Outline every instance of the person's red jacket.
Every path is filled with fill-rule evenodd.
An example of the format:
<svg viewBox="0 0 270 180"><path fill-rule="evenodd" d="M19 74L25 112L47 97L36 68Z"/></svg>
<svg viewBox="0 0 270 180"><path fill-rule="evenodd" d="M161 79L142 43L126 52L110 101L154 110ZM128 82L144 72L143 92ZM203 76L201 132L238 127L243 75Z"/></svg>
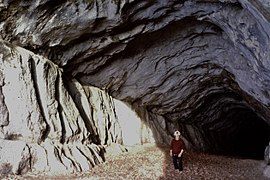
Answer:
<svg viewBox="0 0 270 180"><path fill-rule="evenodd" d="M185 149L185 145L182 139L180 138L179 140L173 139L172 138L171 145L172 154L179 154L183 148L183 151Z"/></svg>

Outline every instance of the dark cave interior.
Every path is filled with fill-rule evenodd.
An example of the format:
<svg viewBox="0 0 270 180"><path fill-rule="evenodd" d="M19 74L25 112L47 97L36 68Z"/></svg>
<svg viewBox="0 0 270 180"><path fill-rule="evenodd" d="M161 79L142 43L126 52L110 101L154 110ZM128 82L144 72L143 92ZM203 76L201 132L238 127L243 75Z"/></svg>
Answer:
<svg viewBox="0 0 270 180"><path fill-rule="evenodd" d="M223 121L223 127L216 129L210 130L204 127L204 131L212 148L212 153L224 155L240 157L240 158L263 159L264 157L264 151L269 142L270 138L270 126L261 118L253 111L249 109L241 107L230 109L226 114L221 121Z"/></svg>

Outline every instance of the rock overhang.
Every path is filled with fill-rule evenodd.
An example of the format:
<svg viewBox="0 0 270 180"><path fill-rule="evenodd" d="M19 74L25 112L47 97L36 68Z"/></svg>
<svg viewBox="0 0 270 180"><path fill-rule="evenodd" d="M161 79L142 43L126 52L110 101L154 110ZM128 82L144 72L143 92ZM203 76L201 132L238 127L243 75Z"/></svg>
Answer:
<svg viewBox="0 0 270 180"><path fill-rule="evenodd" d="M9 28L5 23L2 32L6 35L5 39L18 44L48 58L64 69L64 75L68 77L74 77L82 84L96 86L108 92L114 97L130 104L136 109L145 108L154 123L166 122L162 129L156 124L156 131L164 136L171 134L174 128L181 128L189 142L196 148L202 150L209 150L214 148L211 138L214 134L207 135L210 129L214 130L221 126L233 129L239 130L238 121L232 121L231 116L238 117L240 123L244 121L236 112L249 115L260 122L266 122L265 126L270 125L269 94L269 59L270 55L269 46L270 27L267 8L261 1L223 0L218 1L192 0L182 1L118 1L118 4L108 1L104 2L98 1L74 3L68 2L50 3L53 1L40 1L40 4L24 4L23 9L32 9L33 11L23 11L17 15L17 28L9 34ZM265 139L261 146L270 138L266 127L265 134ZM50 11L45 11L49 5L53 7ZM259 124L257 131L263 130ZM48 18L42 20L43 16ZM167 141L166 138L160 141ZM248 123L250 128L252 123Z"/></svg>
<svg viewBox="0 0 270 180"><path fill-rule="evenodd" d="M268 76L268 47L269 41L267 37L269 32L265 32L260 22L247 10L242 8L240 4L219 5L219 9L206 15L196 15L184 17L176 22L172 22L158 30L137 35L130 42L126 43L125 47L107 60L98 68L90 65L81 72L72 73L83 83L88 83L103 88L116 98L147 109L153 121L157 121L157 115L166 121L166 131L169 136L176 127L182 129L189 142L197 149L219 153L249 156L255 158L262 158L264 148L269 140L269 119ZM244 139L248 138L255 142L258 150L244 151L252 144ZM253 136L248 135L251 129L255 130Z"/></svg>

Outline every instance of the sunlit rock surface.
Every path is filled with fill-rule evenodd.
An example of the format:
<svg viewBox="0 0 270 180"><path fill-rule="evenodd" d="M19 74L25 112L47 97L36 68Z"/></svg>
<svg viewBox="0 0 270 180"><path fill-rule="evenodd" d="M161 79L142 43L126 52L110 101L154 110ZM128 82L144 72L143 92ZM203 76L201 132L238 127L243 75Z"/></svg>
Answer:
<svg viewBox="0 0 270 180"><path fill-rule="evenodd" d="M114 143L132 143L126 132L128 128L119 120L112 97L127 103L142 121L142 128L134 128L142 131L131 141L140 142L151 141L152 132L156 142L168 144L172 133L176 128L181 130L188 147L196 150L258 158L263 158L263 152L270 139L270 97L269 93L270 67L270 46L269 42L270 32L270 4L265 0L170 0L146 1L142 0L92 1L56 1L50 0L30 1L4 0L0 2L0 32L2 40L0 44L1 71L0 76L0 107L1 140L7 146L1 145L0 152L6 152L7 148L18 145L22 155L12 160L5 153L1 153L2 173L20 173L37 169L41 171L83 171L102 161L103 145ZM32 160L32 154L44 159ZM54 168L55 162L60 163L58 170ZM42 164L43 160L47 161L46 167ZM96 89L89 86L95 86L103 90ZM24 165L19 165L22 160Z"/></svg>
<svg viewBox="0 0 270 180"><path fill-rule="evenodd" d="M83 86L74 79L68 79L63 76L61 69L45 58L34 54L22 48L11 46L7 43L1 42L1 46L2 60L0 64L2 74L1 79L3 85L1 95L3 98L3 115L0 135L1 145L0 152L1 174L13 173L18 174L24 173L30 170L35 171L49 171L53 173L59 173L90 170L94 165L104 162L104 145L109 145L113 143L118 143L122 144L123 140L127 141L126 134L124 137L118 116L123 108L126 108L125 113L132 113L130 109L123 103L115 106L115 101L105 92L93 87ZM129 142L129 144L135 144L153 142L152 135L149 127L133 117L121 117L121 123L128 123L129 120L133 120L132 124L136 126L146 126L142 129L147 132L142 136L138 133L137 141ZM139 139L143 137L147 139Z"/></svg>

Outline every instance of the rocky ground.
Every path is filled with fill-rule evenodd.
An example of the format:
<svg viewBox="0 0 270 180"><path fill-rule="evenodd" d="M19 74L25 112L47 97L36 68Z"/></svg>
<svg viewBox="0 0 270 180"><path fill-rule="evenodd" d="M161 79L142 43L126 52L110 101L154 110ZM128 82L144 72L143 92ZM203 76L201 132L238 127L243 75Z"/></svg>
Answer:
<svg viewBox="0 0 270 180"><path fill-rule="evenodd" d="M149 145L128 147L128 152L120 152L120 148L115 147L108 150L106 161L105 163L95 167L90 172L78 173L70 175L59 176L55 175L30 174L22 176L11 176L4 178L7 179L44 179L62 180L73 179L78 179L83 180L90 179L97 180L102 179L110 180L118 179L131 180L135 179L140 180L152 180L156 179L163 180L167 179L171 180L178 179L233 179L258 180L268 179L263 176L263 169L265 165L263 161L247 159L240 159L228 157L191 152L186 152L184 158L184 171L181 173L174 171L170 157L168 155L168 148L164 147L158 147L148 144Z"/></svg>

